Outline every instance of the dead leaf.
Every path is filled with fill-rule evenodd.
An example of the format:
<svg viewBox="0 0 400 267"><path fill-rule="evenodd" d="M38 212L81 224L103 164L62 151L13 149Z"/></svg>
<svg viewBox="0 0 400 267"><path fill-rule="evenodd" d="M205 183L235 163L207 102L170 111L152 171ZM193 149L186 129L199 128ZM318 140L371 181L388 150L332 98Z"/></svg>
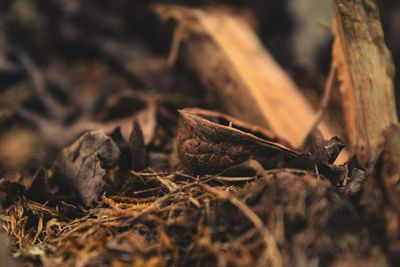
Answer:
<svg viewBox="0 0 400 267"><path fill-rule="evenodd" d="M136 114L136 118L141 128L142 134L143 134L144 142L146 145L150 144L153 139L155 135L156 128L157 126L156 107L155 103L151 103L143 110L139 111L137 115Z"/></svg>
<svg viewBox="0 0 400 267"><path fill-rule="evenodd" d="M117 163L120 156L120 152L113 140L102 131L91 131L84 134L70 146L62 150L53 166L54 175L60 177L75 189L85 206L90 206L95 199L99 196L105 184L105 178L107 171Z"/></svg>

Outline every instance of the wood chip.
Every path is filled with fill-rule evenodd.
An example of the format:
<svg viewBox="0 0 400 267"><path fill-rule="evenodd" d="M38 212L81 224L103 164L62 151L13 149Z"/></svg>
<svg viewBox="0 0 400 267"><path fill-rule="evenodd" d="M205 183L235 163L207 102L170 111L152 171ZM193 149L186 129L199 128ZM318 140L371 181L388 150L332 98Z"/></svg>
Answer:
<svg viewBox="0 0 400 267"><path fill-rule="evenodd" d="M385 44L383 32L380 22L379 13L373 0L334 0L334 30L335 40L333 52L334 65L338 72L343 103L348 136L352 149L361 164L367 168L372 166L382 150L384 140L383 131L397 121L393 84L394 68L390 54Z"/></svg>

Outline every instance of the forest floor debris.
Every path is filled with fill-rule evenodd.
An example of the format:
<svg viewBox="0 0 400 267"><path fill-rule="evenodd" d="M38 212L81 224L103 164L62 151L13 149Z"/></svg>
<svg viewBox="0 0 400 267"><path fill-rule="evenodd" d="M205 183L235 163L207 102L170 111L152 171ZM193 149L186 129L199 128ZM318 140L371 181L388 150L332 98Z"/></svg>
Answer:
<svg viewBox="0 0 400 267"><path fill-rule="evenodd" d="M221 72L199 69L191 73L179 55L180 48L204 62L201 51L189 47L171 32L170 21L161 21L151 6L133 1L116 0L102 3L90 1L58 1L36 2L20 0L6 2L0 10L0 205L0 263L9 266L267 266L279 267L286 266L398 266L400 262L399 155L399 126L395 125L383 132L385 143L374 145L372 158L376 163L374 170L361 168L363 164L352 158L345 164L335 162L347 142L346 138L330 137L326 141L316 125L304 139L304 134L314 120L296 121L294 111L291 118L274 117L265 113L262 119L275 120L275 128L288 124L303 131L286 133L298 141L295 147L272 129L266 129L221 113L234 101L241 102L241 97L222 100L215 96L199 74L220 78ZM255 23L252 27L243 27L256 39L253 26L264 19L253 17L243 5L232 4L228 7L217 7L214 14L228 10ZM232 82L232 75L224 76L215 84L222 90ZM370 0L356 0L355 4L363 3L361 11L376 11ZM211 42L207 35L195 33L194 44ZM327 97L316 120L332 112L327 106ZM266 12L285 13L272 4ZM205 14L191 11L199 9L192 6L182 9L194 14ZM334 98L336 85L333 81L329 94ZM264 6L266 1L254 1L254 6ZM289 73L280 70L285 78L287 74L300 75L305 72ZM261 39L271 38L261 29ZM236 115L249 115L237 108ZM275 24L277 33L285 25ZM287 53L287 44L278 44ZM306 103L299 88L301 102ZM375 152L380 149L384 151L379 156ZM259 50L265 49L257 42ZM281 98L291 98L289 93Z"/></svg>

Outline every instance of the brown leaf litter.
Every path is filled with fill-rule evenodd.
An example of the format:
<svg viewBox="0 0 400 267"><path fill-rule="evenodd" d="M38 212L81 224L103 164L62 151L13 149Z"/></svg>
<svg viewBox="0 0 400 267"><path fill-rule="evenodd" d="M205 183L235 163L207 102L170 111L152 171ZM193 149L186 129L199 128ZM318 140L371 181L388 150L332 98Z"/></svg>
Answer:
<svg viewBox="0 0 400 267"><path fill-rule="evenodd" d="M397 266L400 261L399 222L398 127L394 126L385 132L384 153L378 158L375 172L366 173L354 159L343 165L336 165L335 160L344 147L344 142L336 137L326 141L317 127L308 135L302 147L293 147L273 132L215 111L189 107L218 107L196 84L188 73L170 65L139 38L133 37L138 21L153 30L154 17L146 19L143 7L135 1L111 1L102 3L87 1L62 3L58 1L38 2L20 0L0 10L0 34L0 201L0 238L6 237L0 248L1 264L31 266L272 266ZM151 32L151 38L159 37L160 33ZM193 41L207 42L207 38L198 38ZM20 40L14 33L21 33L24 37ZM229 81L222 80L221 89Z"/></svg>

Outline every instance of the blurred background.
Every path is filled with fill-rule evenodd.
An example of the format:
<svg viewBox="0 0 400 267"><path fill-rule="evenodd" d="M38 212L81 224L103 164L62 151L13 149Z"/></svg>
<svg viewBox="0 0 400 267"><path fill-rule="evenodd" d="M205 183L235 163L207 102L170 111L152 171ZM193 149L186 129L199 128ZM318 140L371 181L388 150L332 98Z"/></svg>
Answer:
<svg viewBox="0 0 400 267"><path fill-rule="evenodd" d="M51 162L56 152L71 141L89 123L98 123L111 128L116 125L110 122L140 113L142 121L146 121L150 150L157 152L173 151L172 139L174 135L177 109L189 105L218 109L218 104L213 101L212 97L204 93L195 78L187 74L178 66L170 67L166 62L172 39L172 29L161 25L149 8L152 3L171 3L212 8L223 6L246 18L255 30L265 46L304 92L314 105L318 106L330 64L332 39L331 29L332 13L332 4L330 0L292 0L168 1L134 1L124 0L102 1L53 0L45 1L17 0L1 0L0 5L0 175L11 175L21 168L28 172L35 170L39 164ZM400 100L400 0L378 0L387 44L392 53L396 67L396 95ZM331 106L332 116L341 121L340 100L336 95ZM156 117L158 123L147 123ZM156 104L157 110L151 109Z"/></svg>

